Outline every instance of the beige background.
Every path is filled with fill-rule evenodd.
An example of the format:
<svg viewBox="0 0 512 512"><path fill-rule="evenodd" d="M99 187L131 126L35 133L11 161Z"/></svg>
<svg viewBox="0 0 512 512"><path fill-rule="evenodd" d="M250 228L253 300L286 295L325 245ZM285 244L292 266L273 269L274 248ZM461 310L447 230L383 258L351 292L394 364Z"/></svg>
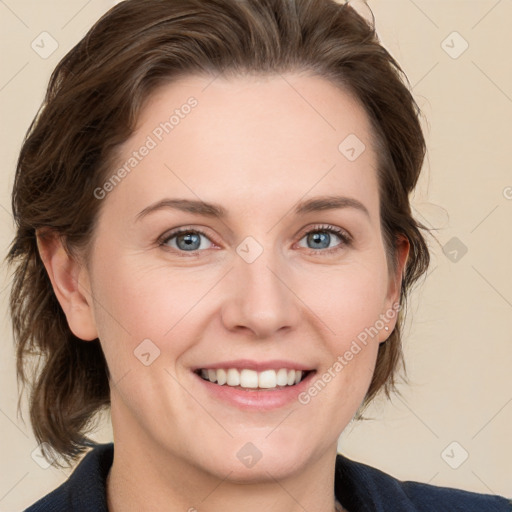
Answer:
<svg viewBox="0 0 512 512"><path fill-rule="evenodd" d="M340 451L351 457L382 469L400 478L512 496L512 378L511 373L512 351L512 165L509 158L512 130L512 33L509 26L512 15L512 3L507 0L375 0L370 2L382 41L405 69L425 117L429 154L423 177L413 202L416 215L427 225L437 228L437 241L430 239L434 259L427 279L417 288L411 306L405 344L410 384L403 387L403 398L376 402L369 413L375 420L349 426L340 439ZM78 41L95 20L115 2L104 0L0 0L1 67L0 78L1 139L0 247L3 258L14 230L10 210L10 195L16 158L25 132L42 99L49 74L61 57ZM4 267L0 286L2 351L0 362L0 429L2 434L0 473L0 512L21 510L65 480L66 472L51 467L43 470L30 456L37 445L28 426L16 416L17 395L11 332L7 310L9 276ZM47 32L59 43L56 52L44 59L31 48L32 41L40 41L40 33ZM108 425L96 437L103 442L111 439Z"/></svg>

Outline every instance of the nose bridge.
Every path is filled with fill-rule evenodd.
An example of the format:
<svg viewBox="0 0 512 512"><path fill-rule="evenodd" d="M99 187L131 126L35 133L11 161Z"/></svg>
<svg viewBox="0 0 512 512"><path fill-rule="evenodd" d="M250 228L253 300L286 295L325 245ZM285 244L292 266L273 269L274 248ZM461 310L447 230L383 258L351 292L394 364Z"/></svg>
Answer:
<svg viewBox="0 0 512 512"><path fill-rule="evenodd" d="M297 305L294 296L284 283L290 279L290 274L287 270L286 263L279 253L271 247L264 247L253 239L246 239L238 247L227 298L223 313L223 320L227 328L232 329L245 327L258 336L268 336L285 327L289 328L294 326L298 319Z"/></svg>

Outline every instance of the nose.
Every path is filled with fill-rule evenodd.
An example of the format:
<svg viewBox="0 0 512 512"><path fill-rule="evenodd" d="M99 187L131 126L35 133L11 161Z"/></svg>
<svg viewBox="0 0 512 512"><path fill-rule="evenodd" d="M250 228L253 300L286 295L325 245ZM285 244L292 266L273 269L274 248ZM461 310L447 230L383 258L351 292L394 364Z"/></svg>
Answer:
<svg viewBox="0 0 512 512"><path fill-rule="evenodd" d="M223 325L230 331L234 331L251 333L254 338L267 338L279 333L291 330L297 325L300 318L299 301L294 289L290 271L285 262L273 255L267 249L252 264L237 256L233 269L229 274L229 281L225 283L225 297L221 313Z"/></svg>

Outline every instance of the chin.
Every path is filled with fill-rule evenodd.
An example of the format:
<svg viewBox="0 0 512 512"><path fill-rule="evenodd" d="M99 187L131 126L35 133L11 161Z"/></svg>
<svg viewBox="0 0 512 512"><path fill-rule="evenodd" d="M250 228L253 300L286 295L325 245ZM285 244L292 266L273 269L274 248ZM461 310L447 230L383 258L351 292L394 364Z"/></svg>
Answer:
<svg viewBox="0 0 512 512"><path fill-rule="evenodd" d="M231 458L231 461L225 461L222 467L218 467L216 472L223 478L227 477L230 482L242 484L254 484L267 482L271 479L281 480L292 476L307 462L302 451L297 449L293 452L285 454L280 452L261 454L261 459L250 462L246 455L246 460L242 461L238 460L237 455Z"/></svg>
<svg viewBox="0 0 512 512"><path fill-rule="evenodd" d="M268 429L263 437L260 431L258 436L245 435L234 438L222 446L217 445L217 449L212 452L210 444L209 456L200 458L203 468L221 478L228 478L229 481L243 484L265 482L272 478L279 479L290 477L308 463L309 458L314 451L312 447L308 449L307 445L308 439L299 440L295 439L287 443L282 442L284 435L277 435L272 439L274 434L268 434L272 429Z"/></svg>

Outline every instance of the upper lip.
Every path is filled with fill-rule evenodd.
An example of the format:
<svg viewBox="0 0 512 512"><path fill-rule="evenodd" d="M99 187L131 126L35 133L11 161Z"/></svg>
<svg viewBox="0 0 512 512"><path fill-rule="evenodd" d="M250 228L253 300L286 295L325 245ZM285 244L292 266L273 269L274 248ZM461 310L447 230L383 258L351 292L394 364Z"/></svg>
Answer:
<svg viewBox="0 0 512 512"><path fill-rule="evenodd" d="M228 369L232 368L239 369L248 369L260 372L266 370L271 369L278 370L282 368L306 371L312 370L312 368L300 363L288 360L278 360L258 361L246 359L239 359L237 360L225 361L194 367L193 372L202 369Z"/></svg>

